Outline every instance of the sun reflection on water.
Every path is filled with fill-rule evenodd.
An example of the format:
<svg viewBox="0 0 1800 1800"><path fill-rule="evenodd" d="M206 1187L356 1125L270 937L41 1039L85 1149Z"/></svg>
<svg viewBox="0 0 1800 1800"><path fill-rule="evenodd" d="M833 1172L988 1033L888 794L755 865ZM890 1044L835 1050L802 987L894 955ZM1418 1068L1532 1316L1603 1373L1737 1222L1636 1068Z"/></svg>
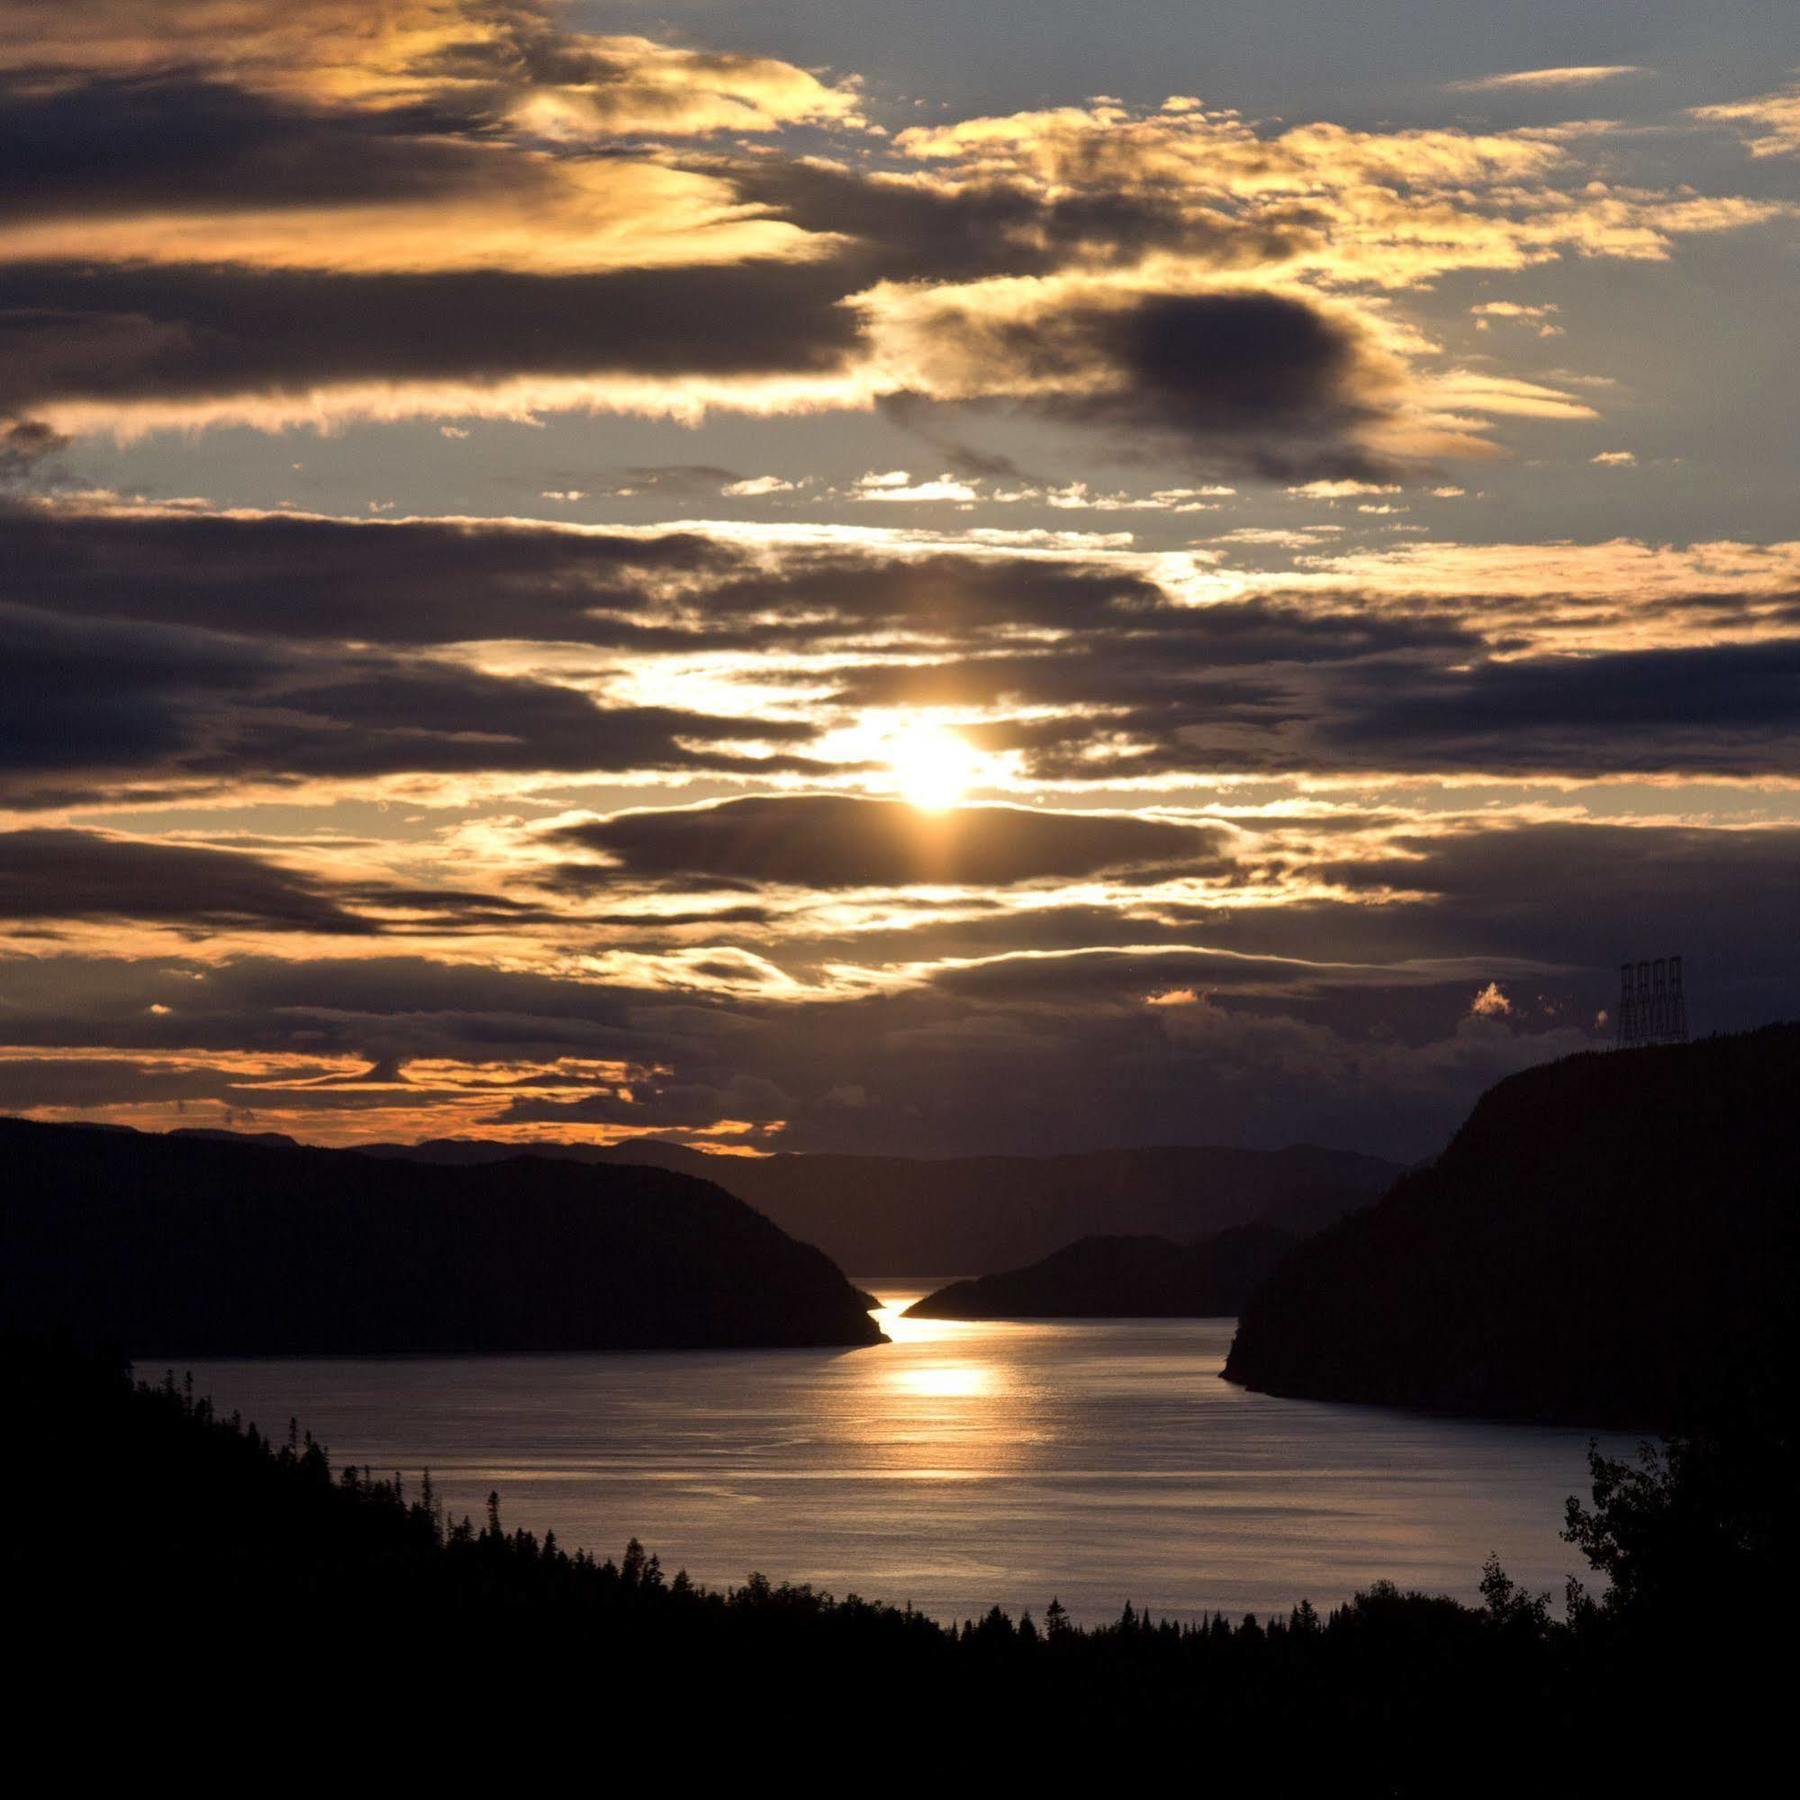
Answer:
<svg viewBox="0 0 1800 1800"><path fill-rule="evenodd" d="M1006 1387L998 1363L974 1353L983 1339L983 1327L972 1322L904 1317L904 1309L918 1294L908 1293L888 1301L873 1316L892 1342L880 1359L881 1385L889 1393L934 1400L998 1399Z"/></svg>
<svg viewBox="0 0 1800 1800"><path fill-rule="evenodd" d="M976 1398L994 1393L997 1389L994 1371L990 1366L968 1361L937 1361L894 1370L893 1386L903 1392L931 1398Z"/></svg>
<svg viewBox="0 0 1800 1800"><path fill-rule="evenodd" d="M976 1328L970 1322L905 1316L905 1308L920 1297L922 1293L910 1291L885 1301L871 1316L895 1346L912 1346L933 1343L948 1343L960 1338L966 1339L976 1334Z"/></svg>

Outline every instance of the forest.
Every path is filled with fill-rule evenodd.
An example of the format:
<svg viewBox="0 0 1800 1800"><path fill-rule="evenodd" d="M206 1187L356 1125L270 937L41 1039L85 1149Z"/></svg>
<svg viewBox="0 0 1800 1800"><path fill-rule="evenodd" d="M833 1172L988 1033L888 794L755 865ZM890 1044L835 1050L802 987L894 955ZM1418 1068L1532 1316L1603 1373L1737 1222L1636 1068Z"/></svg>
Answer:
<svg viewBox="0 0 1800 1800"><path fill-rule="evenodd" d="M1790 1423L1743 1415L1620 1462L1592 1455L1592 1496L1570 1500L1565 1534L1591 1574L1557 1599L1522 1591L1490 1560L1479 1607L1377 1584L1325 1612L1299 1596L1285 1616L1168 1620L1125 1604L1116 1621L1077 1624L1050 1594L1041 1613L942 1622L879 1600L830 1596L751 1572L740 1587L705 1588L632 1541L614 1560L506 1525L498 1492L479 1521L447 1517L428 1477L341 1467L294 1421L272 1432L216 1410L176 1376L136 1382L124 1362L39 1337L0 1343L0 1395L13 1445L31 1447L13 1473L4 1572L15 1641L34 1651L19 1694L52 1693L80 1668L80 1699L130 1732L190 1731L189 1752L221 1757L237 1739L400 1753L417 1773L451 1762L583 1752L621 1769L625 1742L696 1771L717 1757L838 1782L904 1731L910 1755L991 1756L1037 1785L1055 1786L1084 1765L1044 1760L1060 1744L1138 1772L1183 1768L1207 1779L1255 1779L1263 1790L1403 1795L1582 1790L1630 1776L1659 1785L1688 1756L1723 1771L1782 1716L1793 1620L1796 1459ZM56 1470L56 1491L43 1492L31 1471Z"/></svg>

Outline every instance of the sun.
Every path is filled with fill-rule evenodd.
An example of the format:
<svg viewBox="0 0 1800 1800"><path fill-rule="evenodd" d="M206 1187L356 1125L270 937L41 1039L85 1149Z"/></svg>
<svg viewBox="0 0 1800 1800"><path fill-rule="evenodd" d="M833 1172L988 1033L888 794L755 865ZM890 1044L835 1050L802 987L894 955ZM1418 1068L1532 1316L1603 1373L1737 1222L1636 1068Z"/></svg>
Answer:
<svg viewBox="0 0 1800 1800"><path fill-rule="evenodd" d="M978 752L956 732L933 721L920 721L909 725L891 740L887 754L890 769L902 794L911 804L925 811L943 811L960 803L976 780L982 760Z"/></svg>

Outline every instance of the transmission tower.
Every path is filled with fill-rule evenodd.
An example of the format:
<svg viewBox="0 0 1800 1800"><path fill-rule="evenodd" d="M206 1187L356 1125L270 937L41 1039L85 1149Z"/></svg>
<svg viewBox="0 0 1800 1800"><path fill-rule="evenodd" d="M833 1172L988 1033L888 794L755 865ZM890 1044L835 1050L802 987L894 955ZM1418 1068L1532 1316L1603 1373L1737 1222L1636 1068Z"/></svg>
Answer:
<svg viewBox="0 0 1800 1800"><path fill-rule="evenodd" d="M1617 1018L1617 1047L1622 1048L1687 1041L1688 1031L1681 956L1621 964L1621 984Z"/></svg>

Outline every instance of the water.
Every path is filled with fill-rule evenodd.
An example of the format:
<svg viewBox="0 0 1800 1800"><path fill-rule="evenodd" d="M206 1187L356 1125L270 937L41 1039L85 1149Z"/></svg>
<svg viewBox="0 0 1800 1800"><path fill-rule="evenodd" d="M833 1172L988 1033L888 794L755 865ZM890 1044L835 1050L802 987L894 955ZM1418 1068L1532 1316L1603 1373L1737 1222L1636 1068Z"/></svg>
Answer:
<svg viewBox="0 0 1800 1800"><path fill-rule="evenodd" d="M426 1466L453 1513L480 1516L490 1489L501 1491L503 1519L615 1557L630 1535L706 1583L740 1582L750 1570L962 1618L996 1604L1040 1613L1053 1594L1084 1621L1115 1616L1124 1601L1170 1615L1283 1611L1303 1596L1325 1608L1378 1578L1473 1599L1485 1555L1497 1549L1514 1579L1559 1593L1565 1572L1586 1570L1557 1536L1565 1495L1586 1492L1584 1432L1455 1421L1248 1394L1220 1379L1232 1321L917 1322L896 1317L927 1285L861 1280L885 1301L878 1317L895 1342L863 1350L193 1362L196 1388L280 1436L294 1414L342 1460L415 1476Z"/></svg>

